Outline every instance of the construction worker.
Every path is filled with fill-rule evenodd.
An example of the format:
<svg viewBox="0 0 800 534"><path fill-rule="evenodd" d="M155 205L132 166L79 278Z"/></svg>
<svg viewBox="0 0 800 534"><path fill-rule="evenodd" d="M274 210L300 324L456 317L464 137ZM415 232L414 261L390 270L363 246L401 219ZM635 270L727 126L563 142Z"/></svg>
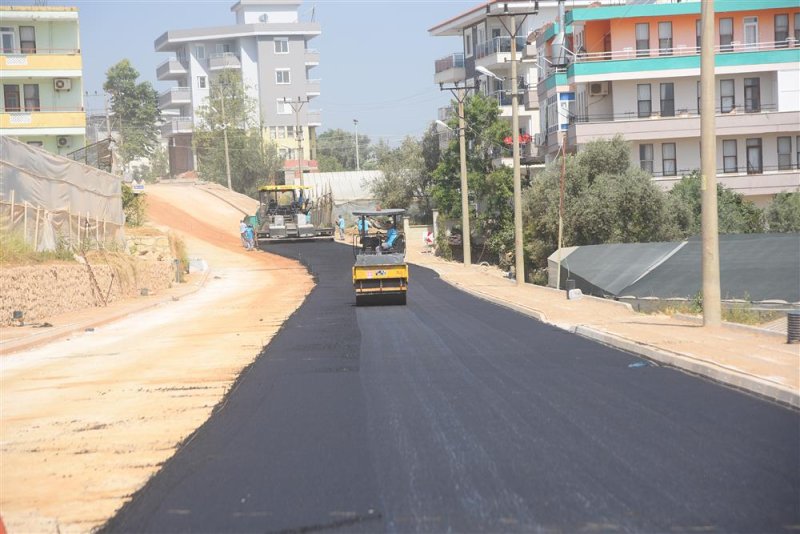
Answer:
<svg viewBox="0 0 800 534"><path fill-rule="evenodd" d="M339 232L339 236L341 240L345 240L345 221L342 215L340 214L337 221L337 225Z"/></svg>
<svg viewBox="0 0 800 534"><path fill-rule="evenodd" d="M246 217L244 217L240 222L240 233L242 244L246 249L247 247L247 242L245 234L247 229Z"/></svg>
<svg viewBox="0 0 800 534"><path fill-rule="evenodd" d="M379 251L387 251L393 247L396 240L398 236L396 225L393 224L387 232L386 239L379 247Z"/></svg>
<svg viewBox="0 0 800 534"><path fill-rule="evenodd" d="M254 250L255 246L254 237L254 231L252 226L247 225L245 230L246 248L249 251Z"/></svg>

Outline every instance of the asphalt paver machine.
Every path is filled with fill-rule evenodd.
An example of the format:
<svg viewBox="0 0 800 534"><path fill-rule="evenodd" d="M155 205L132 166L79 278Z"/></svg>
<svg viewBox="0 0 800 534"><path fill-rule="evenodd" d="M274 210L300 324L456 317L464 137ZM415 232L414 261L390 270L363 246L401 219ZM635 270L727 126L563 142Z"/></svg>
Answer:
<svg viewBox="0 0 800 534"><path fill-rule="evenodd" d="M353 237L353 248L355 259L352 273L357 305L378 304L406 304L408 284L408 266L405 261L405 237L402 231L402 217L406 210L401 209L386 209L382 210L352 212L358 221L358 234Z"/></svg>
<svg viewBox="0 0 800 534"><path fill-rule="evenodd" d="M320 199L312 198L313 191L310 186L288 185L266 185L259 188L259 208L256 214L255 234L258 244L282 241L334 240L334 229L331 218L332 202L327 197Z"/></svg>

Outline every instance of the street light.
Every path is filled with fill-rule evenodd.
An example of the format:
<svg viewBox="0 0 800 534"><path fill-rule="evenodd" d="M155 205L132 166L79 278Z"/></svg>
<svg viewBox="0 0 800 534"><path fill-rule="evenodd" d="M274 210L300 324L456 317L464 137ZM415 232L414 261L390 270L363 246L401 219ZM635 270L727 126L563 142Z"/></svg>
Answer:
<svg viewBox="0 0 800 534"><path fill-rule="evenodd" d="M353 121L355 128L355 143L356 157L357 171L360 171L359 150L358 129L358 125L359 121L357 119L353 119Z"/></svg>
<svg viewBox="0 0 800 534"><path fill-rule="evenodd" d="M475 70L481 74L488 76L495 79L499 81L503 81L503 78L502 78L498 76L487 68L483 66L477 66L476 65Z"/></svg>

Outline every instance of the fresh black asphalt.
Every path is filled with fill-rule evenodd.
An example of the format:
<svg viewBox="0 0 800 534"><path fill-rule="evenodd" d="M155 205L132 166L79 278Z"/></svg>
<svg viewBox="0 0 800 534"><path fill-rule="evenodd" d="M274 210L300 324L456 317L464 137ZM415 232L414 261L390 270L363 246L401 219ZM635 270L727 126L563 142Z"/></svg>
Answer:
<svg viewBox="0 0 800 534"><path fill-rule="evenodd" d="M300 243L269 247L274 252L303 260L318 279L316 287L210 418L146 486L103 528L107 532L308 532L323 530L348 532L603 531L663 532L676 531L777 532L800 528L800 416L797 412L671 369L641 364L641 360L459 292L425 269L412 267L408 306L354 307L350 270L353 260L351 249L335 243Z"/></svg>

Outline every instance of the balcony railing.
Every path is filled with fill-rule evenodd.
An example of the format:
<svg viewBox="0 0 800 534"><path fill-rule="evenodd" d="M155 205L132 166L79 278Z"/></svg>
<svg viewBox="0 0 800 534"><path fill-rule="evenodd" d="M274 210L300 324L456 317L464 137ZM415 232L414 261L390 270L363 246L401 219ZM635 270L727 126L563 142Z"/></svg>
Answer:
<svg viewBox="0 0 800 534"><path fill-rule="evenodd" d="M225 53L209 55L209 69L213 70L231 68L241 68L241 62L238 56L232 53L227 52Z"/></svg>
<svg viewBox="0 0 800 534"><path fill-rule="evenodd" d="M191 117L175 117L167 119L162 125L160 129L163 136L166 137L181 133L191 133L193 130L193 121Z"/></svg>
<svg viewBox="0 0 800 534"><path fill-rule="evenodd" d="M179 105L186 104L191 102L191 91L189 87L175 87L163 92L159 96L159 106L166 107L173 105Z"/></svg>
<svg viewBox="0 0 800 534"><path fill-rule="evenodd" d="M772 165L768 166L763 165L759 166L745 163L734 168L718 168L716 171L717 176L721 177L726 176L737 176L756 175L771 174L787 172L792 172L800 170L800 167L794 164L785 166ZM639 162L642 169L648 172L654 177L667 179L671 178L678 179L688 175L698 169L679 169L672 173L668 172L666 173L662 170L650 170L647 165L641 165L646 162Z"/></svg>
<svg viewBox="0 0 800 534"><path fill-rule="evenodd" d="M158 79L162 79L169 76L180 76L188 74L188 68L186 64L174 58L170 58L158 65L156 74Z"/></svg>
<svg viewBox="0 0 800 534"><path fill-rule="evenodd" d="M603 61L637 59L649 59L661 57L682 56L699 55L701 51L699 47L695 46L678 45L679 47L647 49L637 49L630 47L615 51L589 53L581 51L575 53L567 49L569 62ZM714 49L715 53L766 51L799 47L800 43L792 38L777 42L773 41L753 43L732 42L728 45L716 45Z"/></svg>
<svg viewBox="0 0 800 534"><path fill-rule="evenodd" d="M479 43L476 47L476 57L481 58L489 55L501 53L511 53L511 36L502 36L500 37L496 37L482 43ZM526 37L522 36L518 36L516 42L516 49L518 53L522 53L526 45Z"/></svg>
<svg viewBox="0 0 800 534"><path fill-rule="evenodd" d="M309 125L321 125L321 110L309 110L307 113L307 121Z"/></svg>
<svg viewBox="0 0 800 534"><path fill-rule="evenodd" d="M435 60L435 72L436 74L455 68L464 68L464 53L454 53L448 56Z"/></svg>
<svg viewBox="0 0 800 534"><path fill-rule="evenodd" d="M78 48L45 48L29 47L27 48L0 48L0 55L31 55L35 54L40 55L65 55L80 54L81 50Z"/></svg>
<svg viewBox="0 0 800 534"><path fill-rule="evenodd" d="M677 109L671 114L663 114L654 110L648 114L641 114L635 111L629 112L610 114L577 114L570 117L570 123L595 123L637 120L637 119L646 120L662 118L675 118L700 117L700 109ZM748 109L744 106L739 106L735 107L730 111L723 112L719 107L715 109L715 115L720 116L745 114L772 113L778 112L777 106L773 104L762 104Z"/></svg>

